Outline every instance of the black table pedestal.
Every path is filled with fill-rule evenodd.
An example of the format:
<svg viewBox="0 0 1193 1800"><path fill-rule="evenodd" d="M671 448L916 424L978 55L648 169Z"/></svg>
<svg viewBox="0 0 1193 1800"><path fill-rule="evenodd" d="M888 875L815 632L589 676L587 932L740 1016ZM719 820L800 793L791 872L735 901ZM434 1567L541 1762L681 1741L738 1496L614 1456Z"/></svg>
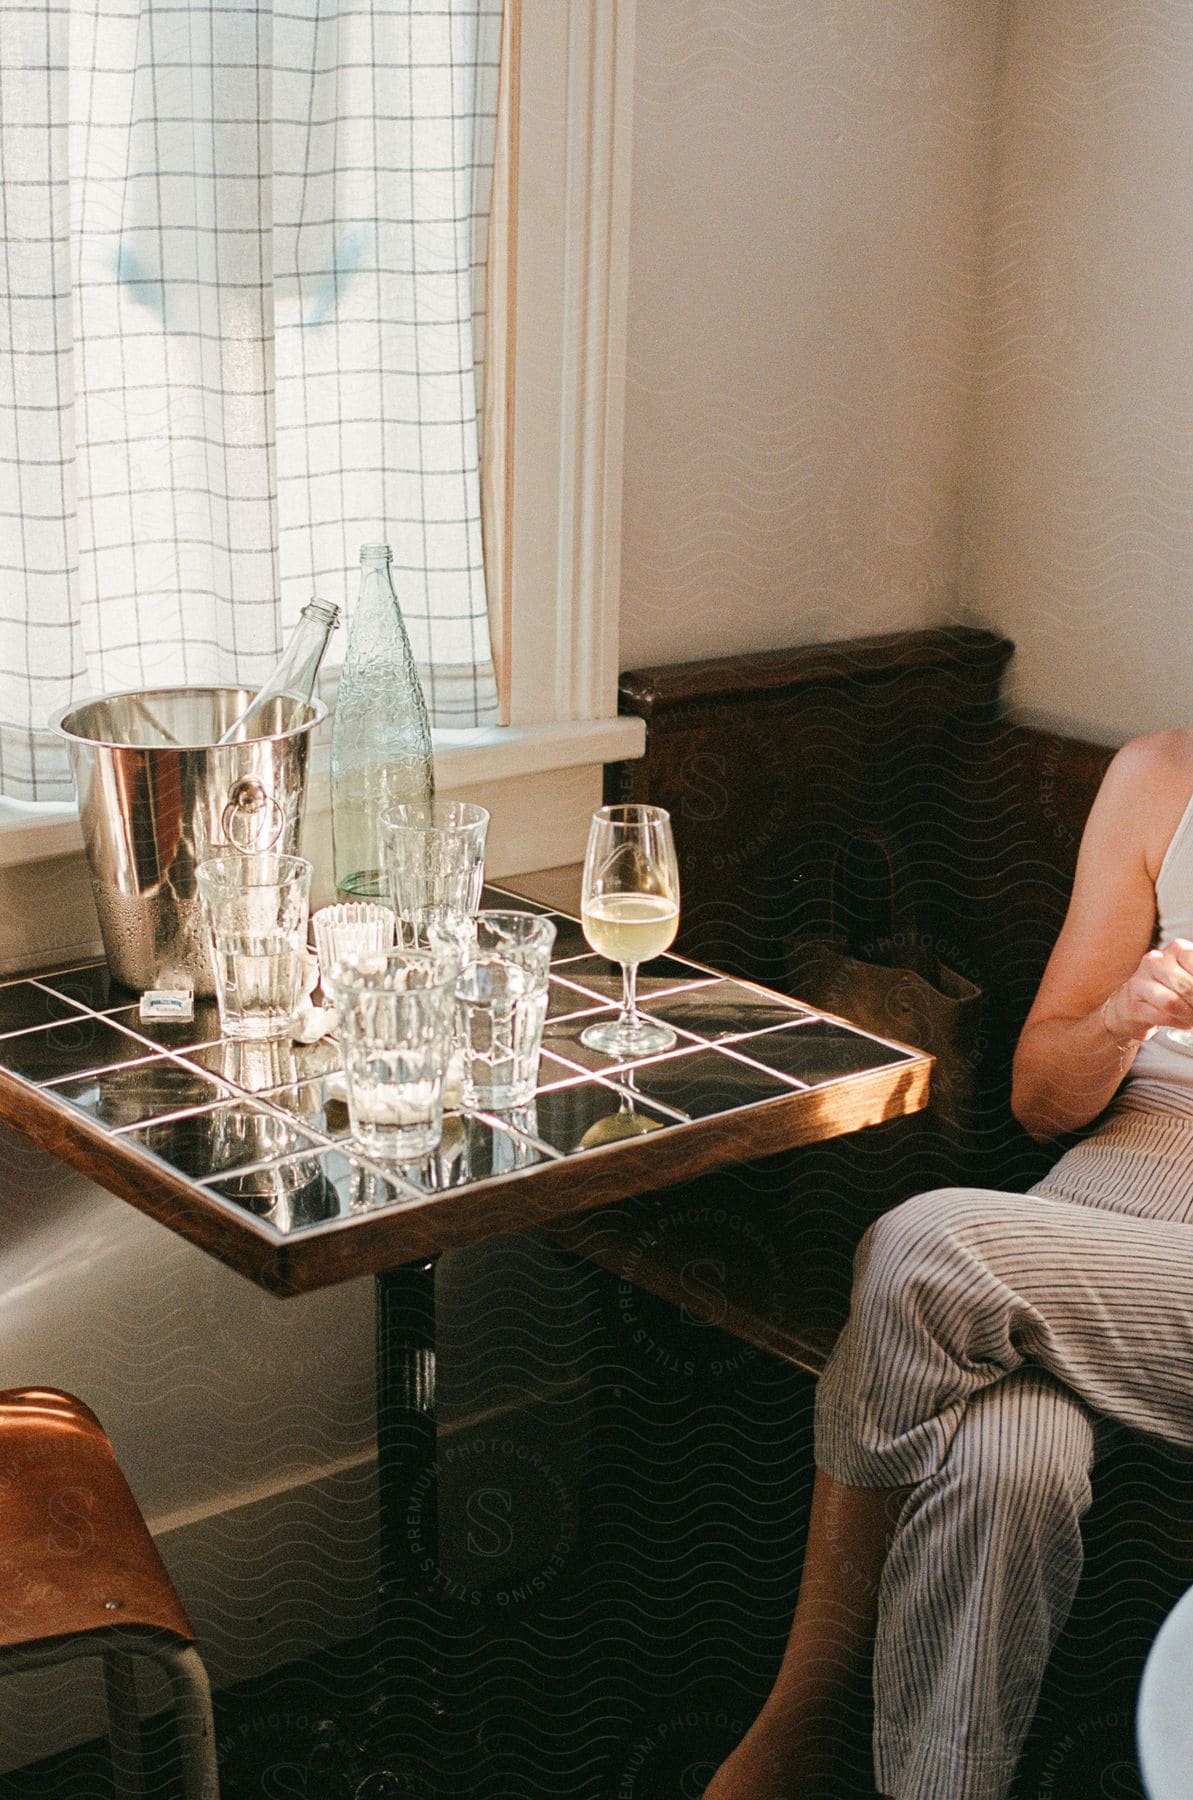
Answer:
<svg viewBox="0 0 1193 1800"><path fill-rule="evenodd" d="M427 1259L376 1276L376 1403L379 1515L379 1581L374 1664L362 1702L333 1724L311 1751L306 1770L309 1800L445 1800L445 1720L442 1673L443 1620L438 1595L438 1491L436 1457L435 1259Z"/></svg>

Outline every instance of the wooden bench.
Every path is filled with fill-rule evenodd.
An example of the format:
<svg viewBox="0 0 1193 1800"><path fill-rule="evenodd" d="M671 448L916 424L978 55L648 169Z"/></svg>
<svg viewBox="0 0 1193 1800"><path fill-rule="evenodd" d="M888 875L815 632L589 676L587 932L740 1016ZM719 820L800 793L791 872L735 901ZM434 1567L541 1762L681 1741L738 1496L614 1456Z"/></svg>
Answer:
<svg viewBox="0 0 1193 1800"><path fill-rule="evenodd" d="M844 845L872 843L890 860L896 921L982 990L972 1153L952 1177L1016 1191L1028 1187L1053 1159L1014 1122L1009 1109L1010 1055L1065 912L1081 831L1111 750L1020 726L1005 716L1000 687L1014 649L1008 640L981 629L919 631L630 672L621 679L621 707L647 721L646 756L609 769L605 798L662 803L673 816L681 867L682 911L679 949L747 978L784 988L786 943L843 929L863 938L869 921L851 910L834 918L830 897L834 866ZM777 1295L774 1259L751 1271L748 1257L726 1265L725 1329L802 1368L818 1369L845 1314L854 1246L872 1217L927 1185L924 1171L943 1169L932 1121L907 1119L792 1155L781 1208L768 1196L771 1223L788 1247ZM619 1273L632 1261L635 1284L678 1304L684 1267L700 1246L672 1233L666 1244L642 1249L647 1203L581 1218L554 1234L570 1248ZM541 897L577 910L578 869L538 877Z"/></svg>
<svg viewBox="0 0 1193 1800"><path fill-rule="evenodd" d="M787 939L827 935L832 868L843 844L861 838L889 853L898 915L983 992L974 1141L963 1179L1016 1192L1031 1186L1056 1155L1023 1134L1009 1111L1010 1055L1065 913L1083 825L1112 752L1108 747L1026 727L1006 714L1000 689L1014 646L990 631L927 630L631 672L621 678L621 708L647 720L645 758L609 769L605 799L652 801L672 811L681 865L682 919L678 949L744 977L783 987ZM1095 1505L1086 1526L1088 1569L1070 1625L1057 1649L1017 1791L1067 1796L1100 1791L1105 1771L1130 1760L1133 1683L1155 1628L1193 1573L1193 1469L1185 1458L1120 1431L1100 1464ZM715 1322L724 1333L809 1374L817 1374L846 1313L853 1248L871 1218L924 1186L932 1125L909 1118L792 1155L761 1173L749 1202L781 1258L726 1246ZM710 1251L704 1224L685 1230L673 1194L590 1214L554 1229L555 1241L677 1307L693 1308L687 1271ZM546 898L575 910L579 871L559 871ZM659 1210L667 1210L667 1231L651 1231Z"/></svg>

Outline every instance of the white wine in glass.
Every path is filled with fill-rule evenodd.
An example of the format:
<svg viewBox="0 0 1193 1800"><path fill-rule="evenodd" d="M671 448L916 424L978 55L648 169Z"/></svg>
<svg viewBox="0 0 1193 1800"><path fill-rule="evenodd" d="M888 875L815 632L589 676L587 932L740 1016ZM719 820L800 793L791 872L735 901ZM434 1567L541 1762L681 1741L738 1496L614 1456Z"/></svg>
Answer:
<svg viewBox="0 0 1193 1800"><path fill-rule="evenodd" d="M595 952L621 964L623 977L622 1007L616 1020L593 1024L582 1033L581 1041L589 1047L620 1058L656 1053L674 1046L676 1035L668 1026L643 1016L636 1007L637 965L663 953L673 943L679 924L679 889L678 868L669 815L662 807L632 804L601 807L592 817L584 870L581 915L585 937Z"/></svg>

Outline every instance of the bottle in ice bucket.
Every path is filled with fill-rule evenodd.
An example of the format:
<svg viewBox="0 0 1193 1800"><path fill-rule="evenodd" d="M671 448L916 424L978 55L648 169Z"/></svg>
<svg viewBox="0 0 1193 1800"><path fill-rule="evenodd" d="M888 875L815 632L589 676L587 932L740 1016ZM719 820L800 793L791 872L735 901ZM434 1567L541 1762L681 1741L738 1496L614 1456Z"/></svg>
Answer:
<svg viewBox="0 0 1193 1800"><path fill-rule="evenodd" d="M431 803L435 789L428 715L411 648L392 583L390 549L383 545L362 547L360 596L353 612L333 720L331 751L332 812L335 877L338 895L349 900L374 898L386 892L379 843L379 815L392 804Z"/></svg>
<svg viewBox="0 0 1193 1800"><path fill-rule="evenodd" d="M234 743L284 730L296 722L279 715L277 702L290 699L301 704L309 703L330 636L339 622L339 608L313 597L303 609L300 618L273 671L244 711L220 736L219 745Z"/></svg>

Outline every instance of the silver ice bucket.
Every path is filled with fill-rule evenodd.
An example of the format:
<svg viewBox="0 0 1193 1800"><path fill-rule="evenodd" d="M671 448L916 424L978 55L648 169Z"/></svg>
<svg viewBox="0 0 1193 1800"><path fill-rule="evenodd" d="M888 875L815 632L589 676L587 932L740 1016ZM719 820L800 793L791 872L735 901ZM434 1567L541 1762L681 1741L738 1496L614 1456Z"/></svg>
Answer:
<svg viewBox="0 0 1193 1800"><path fill-rule="evenodd" d="M247 706L253 691L237 688L192 688L120 693L94 699L60 713L53 725L67 741L104 947L115 979L131 988L192 987L197 995L211 995L214 982L202 923L194 867L204 857L225 850L299 852L311 731L327 716L323 704L278 700L267 734L222 747L215 742Z"/></svg>

